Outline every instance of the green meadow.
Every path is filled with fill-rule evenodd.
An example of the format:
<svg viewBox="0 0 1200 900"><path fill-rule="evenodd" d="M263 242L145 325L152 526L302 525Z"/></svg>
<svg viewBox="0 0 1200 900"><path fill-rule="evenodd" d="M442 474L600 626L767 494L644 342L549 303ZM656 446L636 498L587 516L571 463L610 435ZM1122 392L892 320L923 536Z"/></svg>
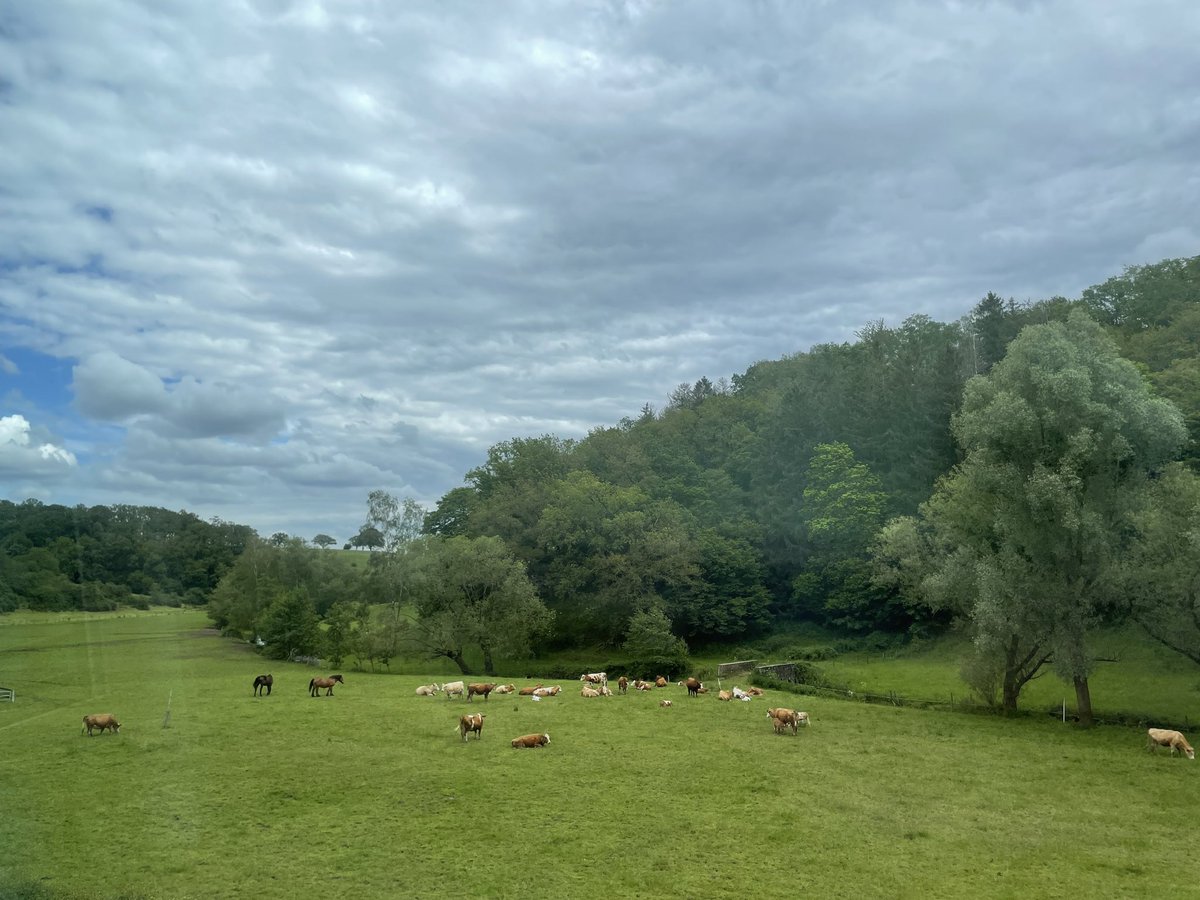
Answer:
<svg viewBox="0 0 1200 900"><path fill-rule="evenodd" d="M1084 731L1040 715L1011 719L773 693L749 703L720 704L713 694L689 700L681 687L588 701L566 680L563 695L541 701L499 697L469 705L487 715L481 740L461 741L455 727L465 701L413 696L421 676L344 671L333 697L308 697L313 668L263 661L246 645L216 637L199 611L71 615L14 614L0 618L0 685L17 689L17 702L0 704L0 897L439 897L443 896L660 897L1127 897L1192 891L1200 873L1190 834L1200 773L1195 762L1145 752L1142 728L1104 726ZM885 658L898 681L907 670L916 696L956 683L954 662L932 654ZM1131 707L1193 711L1196 676L1181 669L1168 684L1185 699L1132 694ZM814 723L796 736L773 734L764 710L775 704L807 709ZM1125 648L1130 692L1165 690L1141 651ZM838 659L837 673L882 689L887 675L867 659ZM112 711L123 723L120 735L81 736L82 716ZM508 742L520 733L549 732L547 749L514 751ZM272 697L252 697L252 677L269 670L276 678Z"/></svg>

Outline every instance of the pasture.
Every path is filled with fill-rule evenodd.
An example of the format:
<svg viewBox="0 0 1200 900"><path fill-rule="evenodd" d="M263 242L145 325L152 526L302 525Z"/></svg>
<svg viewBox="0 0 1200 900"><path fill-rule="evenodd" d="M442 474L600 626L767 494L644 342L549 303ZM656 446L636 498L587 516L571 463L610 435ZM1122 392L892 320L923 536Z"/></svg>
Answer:
<svg viewBox="0 0 1200 900"><path fill-rule="evenodd" d="M308 680L326 671L261 660L247 646L213 636L201 612L172 610L114 615L0 618L0 684L17 688L17 703L0 704L1 897L388 897L407 896L734 897L802 894L855 897L1123 897L1176 892L1200 876L1189 836L1200 772L1195 763L1145 751L1145 731L1129 728L1074 729L1041 716L1014 720L772 694L749 703L718 703L713 694L689 700L681 687L586 701L566 679L562 695L540 701L495 695L487 702L414 697L423 677L346 671L333 696L308 697ZM773 735L765 710L776 705L803 707L814 723L794 737ZM121 734L81 736L82 715L109 711L121 718ZM466 710L487 713L481 740L460 741L456 717ZM518 734L544 731L553 739L547 749L515 751L508 744ZM274 673L272 697L253 697L254 675Z"/></svg>

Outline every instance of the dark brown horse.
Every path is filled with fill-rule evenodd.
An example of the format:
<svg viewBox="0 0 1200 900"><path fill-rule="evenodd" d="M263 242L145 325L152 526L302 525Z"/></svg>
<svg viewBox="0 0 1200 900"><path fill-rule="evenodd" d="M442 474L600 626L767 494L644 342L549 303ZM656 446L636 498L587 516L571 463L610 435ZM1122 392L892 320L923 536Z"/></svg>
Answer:
<svg viewBox="0 0 1200 900"><path fill-rule="evenodd" d="M260 696L260 692L265 688L265 695L270 696L273 683L273 676L270 674L263 674L257 676L254 680L253 684L255 696Z"/></svg>
<svg viewBox="0 0 1200 900"><path fill-rule="evenodd" d="M310 696L315 697L319 695L319 690L324 688L327 697L333 695L333 687L335 683L344 684L342 675L335 674L328 677L316 677L310 680L309 688Z"/></svg>

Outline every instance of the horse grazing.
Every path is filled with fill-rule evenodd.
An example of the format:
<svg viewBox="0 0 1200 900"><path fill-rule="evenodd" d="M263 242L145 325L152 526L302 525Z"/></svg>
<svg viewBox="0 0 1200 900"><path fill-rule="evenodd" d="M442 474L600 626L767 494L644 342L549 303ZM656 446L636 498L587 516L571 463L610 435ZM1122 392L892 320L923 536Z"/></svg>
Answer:
<svg viewBox="0 0 1200 900"><path fill-rule="evenodd" d="M316 677L310 680L309 687L310 696L315 697L319 695L319 690L324 687L326 696L331 696L333 693L333 687L335 683L344 684L342 675L335 674L328 677Z"/></svg>
<svg viewBox="0 0 1200 900"><path fill-rule="evenodd" d="M273 683L273 676L270 674L257 675L253 682L254 692L254 696L260 696L260 692L265 688L265 695L270 695Z"/></svg>

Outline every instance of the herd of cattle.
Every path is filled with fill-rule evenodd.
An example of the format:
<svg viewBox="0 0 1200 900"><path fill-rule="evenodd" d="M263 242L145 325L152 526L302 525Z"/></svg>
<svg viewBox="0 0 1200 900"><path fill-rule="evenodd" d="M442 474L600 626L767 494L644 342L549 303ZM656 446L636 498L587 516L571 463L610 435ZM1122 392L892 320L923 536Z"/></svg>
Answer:
<svg viewBox="0 0 1200 900"><path fill-rule="evenodd" d="M481 696L486 701L491 694L529 696L536 701L559 694L563 689L558 685L545 686L541 684L518 689L515 684L498 684L490 682L474 683L457 681L445 683L432 683L418 686L414 691L417 696L435 696L441 692L448 699L463 696L468 703L476 696ZM800 726L810 724L809 713L780 707L768 709L767 714L777 735L789 730L796 735ZM582 674L580 696L589 699L613 695L605 672ZM486 714L462 714L456 729L465 743L473 733L480 740ZM621 675L617 682L619 694L625 694L631 685L638 691L647 691L667 687L669 683L665 676L659 676L653 681L633 680ZM755 696L760 696L765 692L760 688L752 687L744 691L735 686L731 691L719 691L717 700L726 701L738 700L748 702ZM549 734L531 734L512 739L512 748L535 748L544 746L550 742ZM690 676L686 681L677 682L678 686L686 688L689 698L708 692L701 682ZM673 705L670 699L661 699L659 707L668 708Z"/></svg>
<svg viewBox="0 0 1200 900"><path fill-rule="evenodd" d="M416 696L435 696L442 692L447 698L464 696L467 702L480 695L486 701L491 694L529 696L535 701L561 693L561 686L539 684L518 689L515 684L469 683L459 681L418 685ZM1169 748L1172 756L1178 752L1190 759L1195 759L1195 751L1180 731L1150 727L1148 731L1147 750L1152 751L1161 746ZM800 727L811 724L808 712L781 707L766 710L775 734L782 734L789 730L795 735ZM581 698L612 697L606 672L581 674ZM112 713L84 715L83 728L89 737L96 731L120 733L120 723ZM622 675L617 681L618 693L626 694L629 687L645 692L670 686L668 680L660 675L652 681L633 680ZM455 729L465 743L473 732L481 740L485 714L463 714ZM334 684L345 684L341 674L312 678L308 685L310 697L318 697L323 689L326 696L332 696ZM735 685L730 691L718 691L717 700L748 702L765 692L759 687L751 687L744 691ZM510 741L513 749L532 749L550 744L550 735L544 733L522 735ZM271 695L273 675L257 675L253 683L254 696ZM703 683L692 676L676 685L686 688L688 697L695 697L708 692ZM658 705L666 709L672 706L672 700L662 699Z"/></svg>

